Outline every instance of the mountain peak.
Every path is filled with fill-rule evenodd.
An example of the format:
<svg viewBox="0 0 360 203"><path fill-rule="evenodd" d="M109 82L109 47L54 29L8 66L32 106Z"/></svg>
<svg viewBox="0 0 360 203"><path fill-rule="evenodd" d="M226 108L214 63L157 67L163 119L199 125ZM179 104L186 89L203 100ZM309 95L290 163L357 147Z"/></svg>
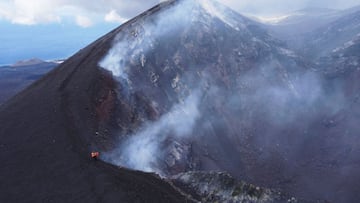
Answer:
<svg viewBox="0 0 360 203"><path fill-rule="evenodd" d="M191 46L194 46L194 38L210 45L210 35L225 41L226 32L233 37L247 39L246 44L252 44L251 47L256 46L253 44L262 44L258 46L267 46L266 43L276 43L274 39L269 36L266 31L258 26L255 22L248 19L215 1L195 0L181 0L179 1L168 1L143 15L140 16L121 26L117 31L112 47L104 58L99 62L99 66L112 72L116 77L120 77L127 81L129 69L127 62L129 52L134 51L136 57L140 54L142 67L146 65L146 54L157 46L160 46L159 42L169 38L181 39L183 41L181 47L185 45L188 52L193 52ZM193 47L193 49L200 48L201 44L197 44L198 47ZM133 59L132 65L139 59ZM249 52L248 49L243 52Z"/></svg>
<svg viewBox="0 0 360 203"><path fill-rule="evenodd" d="M178 9L183 11L187 11L186 15L192 15L194 20L195 19L199 18L199 15L208 15L212 17L216 18L222 21L234 29L239 30L240 28L238 24L238 23L244 21L240 18L246 18L239 14L228 7L222 4L215 0L177 0L168 2L176 2L175 9Z"/></svg>
<svg viewBox="0 0 360 203"><path fill-rule="evenodd" d="M130 118L130 113L138 119L135 126L137 130L130 132L123 130L119 137L129 137L129 141L124 138L124 146L109 150L106 154L106 160L115 164L139 170L156 172L165 175L172 174L184 170L194 163L188 162L186 157L191 155L191 147L190 138L197 139L193 133L193 129L198 120L204 121L205 115L214 117L206 112L204 108L213 108L214 103L201 100L202 97L226 98L225 95L242 88L238 81L243 74L249 71L257 72L264 67L271 69L279 68L281 74L272 76L283 85L290 88L285 91L292 95L298 95L296 88L288 78L291 72L304 71L298 67L298 57L271 36L254 22L234 12L230 9L214 1L196 0L167 1L177 4L162 4L163 6L133 20L119 28L109 50L99 62L99 66L111 72L118 85L116 91L122 105L115 114L121 117L116 122L118 127L135 125L124 118ZM222 89L218 92L221 96L216 96L216 88ZM148 156L159 152L160 156ZM218 112L217 116L222 117L222 113ZM168 147L159 149L163 145ZM216 136L212 131L211 136Z"/></svg>

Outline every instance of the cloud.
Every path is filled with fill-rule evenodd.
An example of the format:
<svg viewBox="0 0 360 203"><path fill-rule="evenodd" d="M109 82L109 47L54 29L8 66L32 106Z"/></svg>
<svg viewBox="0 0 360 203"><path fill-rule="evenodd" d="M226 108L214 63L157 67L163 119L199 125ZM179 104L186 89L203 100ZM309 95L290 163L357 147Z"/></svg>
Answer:
<svg viewBox="0 0 360 203"><path fill-rule="evenodd" d="M21 0L6 0L1 2L0 3L0 17L7 20L11 21L13 23L31 25L39 23L58 22L61 20L53 11L55 10L53 8L57 6L57 2L52 2L45 0L37 0L33 1Z"/></svg>
<svg viewBox="0 0 360 203"><path fill-rule="evenodd" d="M0 0L0 19L4 19L13 23L31 25L45 23L58 23L67 18L73 19L74 22L78 24L79 19L78 15L87 16L92 22L101 21L122 23L125 19L129 19L152 7L163 0L150 0L146 1L138 0L102 0L98 1L78 0L5 0ZM350 7L359 4L358 0L321 0L317 1L303 0L296 0L292 1L284 0L244 0L240 1L236 0L218 0L221 2L241 13L261 14L276 13L282 13L311 6L321 7L342 8Z"/></svg>
<svg viewBox="0 0 360 203"><path fill-rule="evenodd" d="M89 27L93 25L93 23L90 18L89 18L85 16L78 15L77 17L76 15L76 21L77 25L78 25L85 28Z"/></svg>
<svg viewBox="0 0 360 203"><path fill-rule="evenodd" d="M164 160L163 155L165 153L161 146L167 139L174 138L185 138L191 135L197 121L201 116L198 108L202 94L199 90L194 90L184 101L173 106L166 114L162 115L160 119L154 122L150 122L144 125L136 134L129 136L127 140L119 144L117 148L110 152L104 153L105 155L104 159L116 165L123 166L134 169L149 172L156 172L161 175L162 173L158 163Z"/></svg>
<svg viewBox="0 0 360 203"><path fill-rule="evenodd" d="M122 17L118 14L116 10L111 10L110 12L106 14L104 20L107 22L111 22L122 23L126 21L126 19Z"/></svg>
<svg viewBox="0 0 360 203"><path fill-rule="evenodd" d="M75 23L83 27L89 27L95 22L103 21L108 22L116 22L121 23L130 18L135 16L145 10L158 3L160 1L156 0L143 2L139 1L121 0L120 1L114 0L91 1L83 0L34 0L30 1L26 0L0 0L0 19L4 19L13 23L18 24L31 25L49 23L59 23L66 19L70 19Z"/></svg>

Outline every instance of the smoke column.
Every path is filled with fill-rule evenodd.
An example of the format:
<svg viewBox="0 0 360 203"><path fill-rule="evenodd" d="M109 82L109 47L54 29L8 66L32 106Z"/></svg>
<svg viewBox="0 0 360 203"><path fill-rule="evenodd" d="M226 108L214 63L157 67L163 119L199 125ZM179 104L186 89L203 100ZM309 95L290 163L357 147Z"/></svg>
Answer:
<svg viewBox="0 0 360 203"><path fill-rule="evenodd" d="M158 120L154 122L147 122L136 134L131 135L116 148L115 150L110 152L105 155L105 160L117 165L123 166L134 169L150 172L156 172L160 174L163 172L158 167L158 161L162 158L163 154L162 150L159 145L169 137L181 139L191 135L192 131L197 120L201 115L198 109L201 95L199 91L194 91L181 103L175 105L169 112L165 114Z"/></svg>

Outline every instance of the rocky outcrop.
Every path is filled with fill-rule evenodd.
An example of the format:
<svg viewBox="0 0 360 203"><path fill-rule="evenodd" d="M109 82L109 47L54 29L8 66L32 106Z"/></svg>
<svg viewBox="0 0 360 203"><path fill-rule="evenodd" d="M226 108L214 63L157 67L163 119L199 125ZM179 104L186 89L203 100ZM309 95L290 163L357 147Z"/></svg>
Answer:
<svg viewBox="0 0 360 203"><path fill-rule="evenodd" d="M185 173L182 173L172 177L171 180L175 186L188 193L192 195L193 198L201 202L225 202L234 203L238 202L245 203L268 203L273 202L280 203L282 202L295 203L299 201L295 198L287 198L279 192L274 190L263 188L237 180L230 176L229 174L221 172L189 172Z"/></svg>

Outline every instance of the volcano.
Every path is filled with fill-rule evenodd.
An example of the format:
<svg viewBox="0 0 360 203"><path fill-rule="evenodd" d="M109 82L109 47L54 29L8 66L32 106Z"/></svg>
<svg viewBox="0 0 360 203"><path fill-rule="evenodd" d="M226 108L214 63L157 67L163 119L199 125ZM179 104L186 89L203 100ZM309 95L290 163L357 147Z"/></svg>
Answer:
<svg viewBox="0 0 360 203"><path fill-rule="evenodd" d="M244 184L234 184L234 179L215 171L225 171L234 177L260 186L247 186L251 203L256 193L262 197L261 202L277 201L259 193L262 187L277 189L286 194L310 201L352 202L360 199L359 193L358 152L360 148L357 136L359 130L356 123L358 105L351 93L347 95L342 82L328 77L317 63L313 63L292 51L281 41L274 38L257 23L214 1L196 0L170 0L158 5L122 25L83 49L38 81L0 107L1 138L0 159L2 163L0 181L0 200L4 202L32 201L137 202L184 202L202 199L200 194L206 194L210 202L209 191L195 187L203 187L206 182L211 182L211 190L221 194L221 201L227 198L215 187L218 181L234 189L230 195L238 195ZM89 155L93 151L100 151L99 161L92 160ZM190 180L199 180L198 185ZM190 171L204 171L197 174ZM189 183L192 187L183 187Z"/></svg>

